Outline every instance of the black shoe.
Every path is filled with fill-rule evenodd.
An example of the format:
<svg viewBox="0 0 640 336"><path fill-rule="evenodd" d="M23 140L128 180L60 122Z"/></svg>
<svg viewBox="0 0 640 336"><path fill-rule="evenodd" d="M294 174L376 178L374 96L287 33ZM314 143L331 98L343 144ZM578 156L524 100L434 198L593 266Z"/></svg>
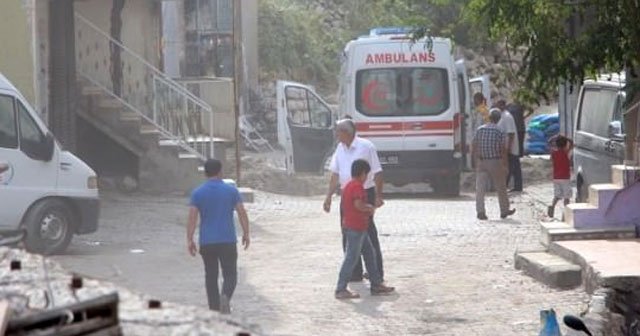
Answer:
<svg viewBox="0 0 640 336"><path fill-rule="evenodd" d="M387 286L383 284L380 284L376 286L372 286L370 290L371 294L372 295L376 296L387 295L392 293L396 290L395 289L394 287Z"/></svg>
<svg viewBox="0 0 640 336"><path fill-rule="evenodd" d="M488 220L488 218L485 213L478 213L477 215L477 219L482 220Z"/></svg>
<svg viewBox="0 0 640 336"><path fill-rule="evenodd" d="M517 209L512 209L507 212L500 215L502 216L499 216L503 219L507 218L507 217L512 215L515 214L516 210Z"/></svg>

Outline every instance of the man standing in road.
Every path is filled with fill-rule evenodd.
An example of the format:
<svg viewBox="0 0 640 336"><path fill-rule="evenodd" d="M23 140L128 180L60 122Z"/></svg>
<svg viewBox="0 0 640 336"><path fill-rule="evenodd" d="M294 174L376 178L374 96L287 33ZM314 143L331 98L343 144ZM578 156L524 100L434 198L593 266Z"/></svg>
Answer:
<svg viewBox="0 0 640 336"><path fill-rule="evenodd" d="M195 257L198 249L193 239L198 220L200 217L200 227L199 234L200 252L205 266L205 279L209 308L224 314L230 314L230 301L237 283L237 240L232 212L237 211L240 223L243 231L242 243L246 251L250 244L249 231L249 220L239 192L237 188L224 182L221 178L222 165L220 161L215 159L208 159L204 166L207 181L193 191L191 197L187 228L187 244L189 253ZM223 282L222 295L218 287L218 281L219 265L222 270Z"/></svg>
<svg viewBox="0 0 640 336"><path fill-rule="evenodd" d="M510 208L506 187L507 151L505 145L505 135L497 125L501 118L501 113L499 109L495 108L490 111L490 122L477 129L472 145L472 156L474 165L476 169L476 204L477 218L481 220L488 220L485 208L485 196L488 180L491 179L498 195L501 218L505 218L515 213L515 209Z"/></svg>
<svg viewBox="0 0 640 336"><path fill-rule="evenodd" d="M499 122L497 125L503 132L507 136L506 143L508 155L508 171L506 181L507 187L512 176L513 177L514 183L513 188L509 191L514 192L520 192L523 190L521 165L520 160L520 155L519 136L516 124L513 117L506 108L506 103L503 99L497 102L497 107L501 113L501 117Z"/></svg>
<svg viewBox="0 0 640 336"><path fill-rule="evenodd" d="M344 119L337 122L336 127L336 133L339 143L333 155L330 166L331 173L332 172L327 195L323 207L326 212L330 211L332 201L332 197L335 193L339 185L343 190L351 178L351 169L353 162L359 159L367 161L371 168L364 185L367 195L368 203L379 209L384 203L382 197L383 185L382 170L375 146L368 140L361 138L356 135L356 130L355 123L349 119ZM379 242L378 235L373 216L371 216L367 231L373 246L377 264L381 277L384 278L383 264L382 255ZM350 281L362 281L363 277L363 270L361 257L359 258ZM343 229L342 234L343 252L346 245L346 240ZM341 227L342 223L343 212L341 207L340 213Z"/></svg>

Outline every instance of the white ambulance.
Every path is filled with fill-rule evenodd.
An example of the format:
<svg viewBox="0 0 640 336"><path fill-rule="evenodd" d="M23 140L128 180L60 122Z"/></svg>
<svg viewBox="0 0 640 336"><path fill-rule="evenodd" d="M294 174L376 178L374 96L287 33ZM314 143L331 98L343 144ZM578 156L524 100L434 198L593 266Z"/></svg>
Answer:
<svg viewBox="0 0 640 336"><path fill-rule="evenodd" d="M20 93L4 76L0 73L0 241L12 241L13 236L23 237L24 244L29 251L45 254L59 253L65 250L74 234L86 234L97 231L99 210L99 198L96 174L90 167L71 153L63 149L55 140L42 121Z"/></svg>
<svg viewBox="0 0 640 336"><path fill-rule="evenodd" d="M349 42L344 50L340 78L338 115L332 118L352 118L357 125L358 135L372 141L377 148L384 171L385 181L397 185L428 181L436 192L445 195L459 195L461 173L469 164L469 142L473 135L474 115L472 111L472 93L481 92L489 100L489 84L486 76L468 80L463 60L455 62L451 41L443 38L433 38L412 42L407 35L408 29L373 28L369 35ZM305 166L309 161L308 156L326 156L333 148L326 149L325 142L319 141L322 125L332 128L333 122L321 124L326 118L320 115L322 108L306 108L292 102L301 100L288 93L301 90L305 87L296 83L280 82L278 99L280 143L291 156L287 169L300 172L295 163L297 156L306 156ZM301 108L305 120L309 120L309 125L302 133L299 128L293 132L288 131L299 126L295 119ZM309 95L320 100L318 96L309 90Z"/></svg>

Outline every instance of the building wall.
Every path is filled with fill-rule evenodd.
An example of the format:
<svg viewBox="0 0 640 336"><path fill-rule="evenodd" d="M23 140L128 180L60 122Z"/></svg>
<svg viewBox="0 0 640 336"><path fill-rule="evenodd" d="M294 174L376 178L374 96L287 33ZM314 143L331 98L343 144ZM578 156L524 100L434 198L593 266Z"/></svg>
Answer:
<svg viewBox="0 0 640 336"><path fill-rule="evenodd" d="M32 1L20 0L2 0L0 15L0 70L22 93L30 103L34 104L35 100L34 77L33 37L31 25Z"/></svg>
<svg viewBox="0 0 640 336"><path fill-rule="evenodd" d="M122 69L121 92L120 96L143 113L150 114L152 109L153 84L154 68L160 68L161 30L160 24L161 10L160 1L142 0L127 0L121 14L122 26L120 36L121 43L124 47L120 53ZM89 0L76 3L75 11L92 24L87 23L80 19L76 20L76 47L77 67L81 75L89 77L112 91L118 91L112 76L112 57L109 39L104 34L111 35L112 24L111 19L113 0Z"/></svg>

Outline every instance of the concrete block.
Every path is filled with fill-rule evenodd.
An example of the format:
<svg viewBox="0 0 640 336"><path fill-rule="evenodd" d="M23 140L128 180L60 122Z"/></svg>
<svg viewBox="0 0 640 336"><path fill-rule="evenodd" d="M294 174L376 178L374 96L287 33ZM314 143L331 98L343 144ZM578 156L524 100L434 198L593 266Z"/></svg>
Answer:
<svg viewBox="0 0 640 336"><path fill-rule="evenodd" d="M601 209L606 209L609 205L613 199L615 195L621 188L620 186L613 184L594 184L589 186L589 203Z"/></svg>
<svg viewBox="0 0 640 336"><path fill-rule="evenodd" d="M634 239L636 236L636 231L635 226L631 226L607 227L584 229L572 227L565 223L557 222L553 222L551 223L541 223L541 242L544 246L548 246L554 242L572 240L584 240L627 239Z"/></svg>
<svg viewBox="0 0 640 336"><path fill-rule="evenodd" d="M571 263L555 255L541 251L535 251L533 252L520 252L515 255L515 268L522 271L533 278L551 287L565 289L573 288L581 285L582 281L580 266Z"/></svg>
<svg viewBox="0 0 640 336"><path fill-rule="evenodd" d="M617 165L611 165L612 177L612 184L622 187L624 187L630 184L634 181L636 176L640 175L640 167L635 166Z"/></svg>
<svg viewBox="0 0 640 336"><path fill-rule="evenodd" d="M587 203L573 203L565 206L565 220L568 225L578 228L597 227L602 227L603 218L602 211L595 206L591 204Z"/></svg>

